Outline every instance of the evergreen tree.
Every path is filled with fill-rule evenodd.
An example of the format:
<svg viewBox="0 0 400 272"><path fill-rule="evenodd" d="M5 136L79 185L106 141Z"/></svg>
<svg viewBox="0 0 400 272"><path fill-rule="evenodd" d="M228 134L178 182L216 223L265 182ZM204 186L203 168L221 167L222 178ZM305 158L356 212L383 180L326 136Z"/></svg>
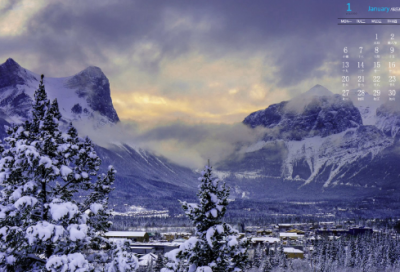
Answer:
<svg viewBox="0 0 400 272"><path fill-rule="evenodd" d="M34 95L32 120L20 125L13 125L7 129L8 136L5 140L5 148L1 146L2 158L0 162L0 183L2 187L0 201L0 269L10 271L38 271L47 269L53 271L69 271L70 264L85 271L93 268L94 264L89 262L88 253L99 249L100 241L107 244L100 236L110 225L107 219L109 214L107 194L110 192L115 172L111 167L107 175L97 177L97 181L93 182L101 163L89 139L83 140L79 138L76 131L71 125L65 136L59 128L60 115L57 99L51 103L47 98L42 76L39 86ZM87 201L78 201L84 196Z"/></svg>
<svg viewBox="0 0 400 272"><path fill-rule="evenodd" d="M319 271L324 271L326 270L327 258L327 241L325 240L323 240L321 244L320 250L319 253L319 261L318 259L319 265Z"/></svg>
<svg viewBox="0 0 400 272"><path fill-rule="evenodd" d="M261 244L258 244L255 250L254 259L253 263L255 267L259 268L261 264L262 252L260 245Z"/></svg>
<svg viewBox="0 0 400 272"><path fill-rule="evenodd" d="M160 272L161 270L164 266L164 259L162 254L158 253L156 263L154 269L155 272Z"/></svg>
<svg viewBox="0 0 400 272"><path fill-rule="evenodd" d="M113 244L113 249L107 252L109 252L111 256L108 260L112 260L105 265L105 270L101 268L97 271L118 272L131 272L136 271L139 267L137 258L130 252L129 247L129 243L126 239L125 241L119 241Z"/></svg>
<svg viewBox="0 0 400 272"><path fill-rule="evenodd" d="M284 271L284 270L288 268L286 253L285 255L283 246L282 242L279 247L278 254L279 265L280 269Z"/></svg>
<svg viewBox="0 0 400 272"><path fill-rule="evenodd" d="M294 271L293 267L293 263L291 258L289 259L288 260L288 271L293 272Z"/></svg>
<svg viewBox="0 0 400 272"><path fill-rule="evenodd" d="M355 264L356 248L355 240L352 238L349 245L348 245L346 257L346 266L351 268L354 267Z"/></svg>
<svg viewBox="0 0 400 272"><path fill-rule="evenodd" d="M375 266L376 268L376 261L374 252L371 251L368 255L368 259L366 264L365 267L365 271L372 271Z"/></svg>
<svg viewBox="0 0 400 272"><path fill-rule="evenodd" d="M277 267L279 264L279 258L278 249L278 245L275 241L274 245L274 249L271 260L271 263L273 267Z"/></svg>
<svg viewBox="0 0 400 272"><path fill-rule="evenodd" d="M222 221L228 202L229 191L224 184L212 175L212 168L207 165L202 173L198 196L200 204L190 204L186 202L181 202L186 214L193 223L195 230L195 237L188 240L175 251L173 256L167 253L168 260L167 267L162 270L163 272L174 271L196 271L196 269L202 267L202 269L210 268L215 272L243 271L247 263L247 251L249 244L248 239L239 240L239 233L230 226Z"/></svg>
<svg viewBox="0 0 400 272"><path fill-rule="evenodd" d="M273 266L271 262L271 254L270 254L265 258L264 265L262 271L265 272L271 272L273 268Z"/></svg>
<svg viewBox="0 0 400 272"><path fill-rule="evenodd" d="M111 215L111 210L108 206L108 196L112 189L112 185L115 179L116 170L110 165L107 173L97 177L97 181L92 187L92 191L86 199L84 204L84 208L86 211L90 211L88 215L87 223L90 227L90 233L92 238L90 242L90 248L97 250L102 249L110 249L111 245L108 239L104 238L104 234L111 227L112 223L109 219Z"/></svg>
<svg viewBox="0 0 400 272"><path fill-rule="evenodd" d="M337 251L337 255L336 260L337 258L337 267L343 267L345 266L346 256L345 246L344 246L342 237L338 240Z"/></svg>

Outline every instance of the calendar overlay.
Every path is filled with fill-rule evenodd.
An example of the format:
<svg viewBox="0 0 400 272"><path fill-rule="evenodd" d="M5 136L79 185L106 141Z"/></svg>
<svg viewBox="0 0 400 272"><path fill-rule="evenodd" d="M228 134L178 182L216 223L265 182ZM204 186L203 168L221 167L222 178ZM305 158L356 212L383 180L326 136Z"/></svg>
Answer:
<svg viewBox="0 0 400 272"><path fill-rule="evenodd" d="M344 46L342 50L341 75L342 93L343 100L350 100L349 95L355 95L358 101L364 101L366 93L372 95L374 101L396 101L396 96L397 80L400 75L400 71L397 67L396 60L397 55L400 49L397 47L398 43L395 33L392 33L380 36L378 32L371 39L370 44L362 45L358 47L350 47Z"/></svg>

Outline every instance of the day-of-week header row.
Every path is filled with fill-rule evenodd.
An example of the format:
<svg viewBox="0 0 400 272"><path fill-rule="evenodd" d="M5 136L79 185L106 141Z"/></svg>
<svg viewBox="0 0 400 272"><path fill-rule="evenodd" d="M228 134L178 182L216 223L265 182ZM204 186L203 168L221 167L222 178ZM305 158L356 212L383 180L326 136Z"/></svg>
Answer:
<svg viewBox="0 0 400 272"><path fill-rule="evenodd" d="M339 19L339 24L391 24L396 25L396 24L400 25L400 18L398 19Z"/></svg>

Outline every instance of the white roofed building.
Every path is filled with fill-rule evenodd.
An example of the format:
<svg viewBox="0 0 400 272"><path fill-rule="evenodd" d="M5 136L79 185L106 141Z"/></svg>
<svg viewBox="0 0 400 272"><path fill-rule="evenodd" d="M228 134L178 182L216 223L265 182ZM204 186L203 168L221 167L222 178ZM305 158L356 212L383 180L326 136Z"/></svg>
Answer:
<svg viewBox="0 0 400 272"><path fill-rule="evenodd" d="M300 235L296 233L280 232L282 233L279 233L280 240L286 240L290 239L291 240L296 240L301 239L305 236L304 235Z"/></svg>
<svg viewBox="0 0 400 272"><path fill-rule="evenodd" d="M116 239L126 239L130 240L134 242L148 242L149 240L149 234L146 232L141 232L123 231L110 231L106 233L103 235L107 238Z"/></svg>

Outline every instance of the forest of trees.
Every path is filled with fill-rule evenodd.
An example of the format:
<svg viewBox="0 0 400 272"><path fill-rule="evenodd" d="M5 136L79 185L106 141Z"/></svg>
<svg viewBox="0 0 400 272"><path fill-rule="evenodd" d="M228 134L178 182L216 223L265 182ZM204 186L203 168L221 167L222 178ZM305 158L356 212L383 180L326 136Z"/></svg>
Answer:
<svg viewBox="0 0 400 272"><path fill-rule="evenodd" d="M337 240L322 239L316 241L308 255L303 259L288 259L284 253L282 244L275 244L273 250L268 246L258 246L255 250L254 257L247 268L248 272L287 271L312 272L316 271L321 272L335 272L348 271L361 272L400 271L400 237L379 233L371 235L364 235L353 237L342 237Z"/></svg>

